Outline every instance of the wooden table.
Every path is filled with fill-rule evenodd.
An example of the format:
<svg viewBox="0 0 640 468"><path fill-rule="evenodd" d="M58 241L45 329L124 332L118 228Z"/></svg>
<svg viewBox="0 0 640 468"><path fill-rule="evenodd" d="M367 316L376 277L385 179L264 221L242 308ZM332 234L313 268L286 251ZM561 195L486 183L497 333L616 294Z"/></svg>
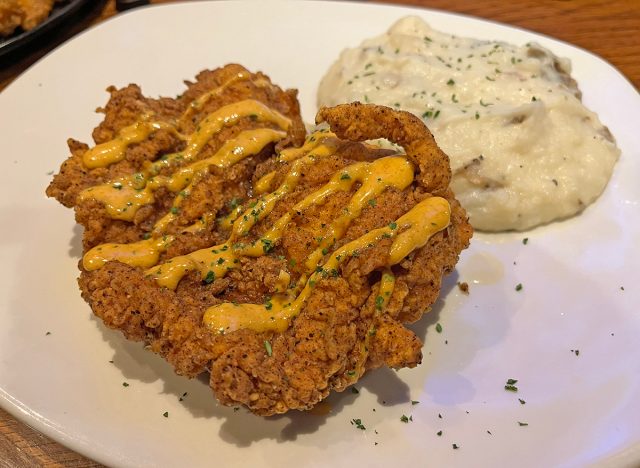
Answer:
<svg viewBox="0 0 640 468"><path fill-rule="evenodd" d="M635 0L512 0L508 2L503 0L387 0L384 2L420 6L458 12L514 25L551 36L584 48L606 59L620 70L640 90L640 1ZM54 442L14 419L4 411L0 409L0 468L8 467L57 466L90 467L101 466ZM4 88L27 68L55 47L86 28L116 14L115 0L94 0L85 10L81 19L63 31L51 34L34 43L25 55L8 63L0 63L0 91ZM168 3L175 0L152 0L152 3Z"/></svg>

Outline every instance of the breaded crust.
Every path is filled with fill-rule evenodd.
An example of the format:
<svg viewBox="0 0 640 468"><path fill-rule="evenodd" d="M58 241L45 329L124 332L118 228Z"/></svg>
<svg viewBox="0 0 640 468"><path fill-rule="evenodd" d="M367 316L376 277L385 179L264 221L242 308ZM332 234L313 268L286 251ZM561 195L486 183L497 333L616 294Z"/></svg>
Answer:
<svg viewBox="0 0 640 468"><path fill-rule="evenodd" d="M83 297L107 326L122 331L126 338L147 343L174 366L178 374L192 378L208 370L212 389L220 402L229 405L243 404L257 414L268 415L312 408L333 390L341 391L358 380L367 370L385 365L393 368L412 367L420 363L422 342L402 324L417 320L434 303L440 291L442 276L454 268L461 250L467 248L472 232L465 213L448 188L450 173L447 157L439 150L425 126L410 114L370 105L352 104L319 111L318 118L328 123L337 136L331 138L332 152L301 168L297 185L276 201L269 213L259 218L241 241L249 244L261 241L284 215L292 214L282 234L260 257L242 256L224 275L204 278L198 271L187 272L174 289L162 287L145 269L110 260L98 269L86 270L81 261L79 284ZM330 223L341 215L358 187L333 193L302 211L294 208L356 162L375 161L389 153L357 141L385 137L403 146L415 173L415 180L404 189L388 188L367 204L323 256L325 263L332 253L375 230L389 226L420 203L435 196L448 200L451 214L447 227L436 232L399 262L389 266L393 238L383 236L342 261L336 269L317 278L304 305L285 330L241 328L220 334L206 325L205 314L210 307L222 304L263 304L278 294L283 273L294 283L309 278L305 263L319 247ZM231 211L230 200L240 197L246 210L266 197L257 188L262 177L270 173L272 189L287 181L297 161L262 155L244 160L225 171L211 169L200 203L209 203L206 210L215 210L221 221ZM76 193L94 183L106 181L133 161L150 160L179 144L166 139L165 146L149 143L142 157L131 147L124 161L106 169L110 174L94 174L82 167L82 149L76 148L50 192L62 202L73 206L76 200L61 187L74 187ZM126 242L142 239L147 224L167 213L167 201L153 206L145 221L121 222L122 227L100 211L100 206L76 206L78 217L88 231L85 250L105 241ZM222 221L203 233L192 234L164 252L161 261L222 242L234 233ZM387 303L382 308L379 294L383 274L392 274L396 281ZM194 96L183 97L161 106L170 119L182 111ZM100 128L98 140L112 138L122 126L132 123L125 119L119 126L107 118ZM291 94L282 93L277 104L283 113L296 108ZM107 106L107 117L133 104L127 99L126 104ZM151 105L135 91L135 105ZM293 135L278 146L302 143Z"/></svg>

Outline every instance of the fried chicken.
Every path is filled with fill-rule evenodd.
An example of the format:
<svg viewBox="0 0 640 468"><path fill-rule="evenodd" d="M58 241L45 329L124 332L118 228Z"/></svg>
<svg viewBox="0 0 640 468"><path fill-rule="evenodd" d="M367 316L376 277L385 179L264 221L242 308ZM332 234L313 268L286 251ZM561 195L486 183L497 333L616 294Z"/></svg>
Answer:
<svg viewBox="0 0 640 468"><path fill-rule="evenodd" d="M121 331L129 339L145 342L174 366L177 373L192 378L208 370L214 395L225 405L243 404L258 415L283 413L291 409L308 410L335 390L342 391L369 370L385 365L393 368L414 367L421 362L421 341L403 325L416 320L437 300L443 275L453 270L460 251L468 246L472 231L465 213L448 187L451 175L448 160L422 122L410 114L383 107L356 103L320 110L316 118L329 124L301 141L302 127L294 92L282 92L264 77L230 65L218 71L201 73L185 94L175 100L143 98L137 86L112 91L104 121L93 134L105 153L71 141L71 155L46 192L76 210L77 220L85 226L84 255L79 282L83 297L107 326ZM285 118L247 113L210 135L195 157L188 151L200 129L231 104L255 98ZM237 140L243 131L265 128L276 135L277 142L229 161L232 154L243 152ZM113 157L113 141L127 141L127 131L150 111L153 121L166 123ZM392 154L363 142L383 136L403 147L407 154ZM135 215L124 214L123 197L134 201ZM196 175L186 186L176 183L181 173ZM197 170L185 171L199 161L215 161ZM97 184L109 196L91 195ZM238 74L250 76L226 86ZM234 148L224 152L230 140Z"/></svg>
<svg viewBox="0 0 640 468"><path fill-rule="evenodd" d="M0 0L0 36L8 36L13 34L17 27L21 27L24 31L28 31L34 28L46 20L52 10L56 0Z"/></svg>

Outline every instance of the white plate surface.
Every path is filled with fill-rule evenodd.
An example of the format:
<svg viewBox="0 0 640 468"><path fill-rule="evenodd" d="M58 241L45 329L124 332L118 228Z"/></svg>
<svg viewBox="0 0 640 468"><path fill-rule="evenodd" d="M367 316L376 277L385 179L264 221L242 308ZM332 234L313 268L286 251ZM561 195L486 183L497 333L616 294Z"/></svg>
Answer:
<svg viewBox="0 0 640 468"><path fill-rule="evenodd" d="M634 466L640 463L640 247L640 140L640 96L613 67L581 49L524 31L453 14L376 5L309 2L196 2L133 10L86 32L45 57L0 94L0 219L0 404L17 417L64 444L105 464L127 466L409 466ZM179 378L163 360L101 325L80 297L76 282L81 236L71 213L43 194L53 172L67 156L66 137L88 141L100 117L91 111L107 101L106 86L139 83L149 95L174 95L182 91L181 80L193 77L199 70L236 62L268 74L281 86L298 88L305 120L313 120L317 83L340 50L385 30L405 14L418 14L437 28L451 33L521 43L535 40L572 61L587 106L595 110L617 138L622 154L606 192L580 216L521 234L476 235L431 313L414 327L425 340L424 363L415 370L371 372L358 385L360 395L347 392L330 396L331 413L324 415L298 413L266 419L217 405L204 381ZM508 378L518 379L518 394L502 389ZM464 296L455 285L457 280L469 282L472 294ZM367 430L361 431L349 422L360 417ZM413 421L401 423L401 415L412 416Z"/></svg>

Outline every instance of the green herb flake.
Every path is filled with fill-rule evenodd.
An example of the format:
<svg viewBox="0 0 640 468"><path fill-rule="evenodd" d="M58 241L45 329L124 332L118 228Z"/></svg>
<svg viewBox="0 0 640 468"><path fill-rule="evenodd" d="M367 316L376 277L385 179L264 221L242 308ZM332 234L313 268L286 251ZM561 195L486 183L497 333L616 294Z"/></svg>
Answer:
<svg viewBox="0 0 640 468"><path fill-rule="evenodd" d="M354 394L358 394L360 393L358 389L355 387L351 387L351 392Z"/></svg>
<svg viewBox="0 0 640 468"><path fill-rule="evenodd" d="M366 430L366 427L362 424L362 420L358 418L354 419L352 419L351 424L357 426L355 427L361 430Z"/></svg>
<svg viewBox="0 0 640 468"><path fill-rule="evenodd" d="M520 403L522 405L526 404L526 401L522 399L519 398L518 400Z"/></svg>
<svg viewBox="0 0 640 468"><path fill-rule="evenodd" d="M518 421L518 425L522 427L523 426L528 426L529 424L525 422L522 422Z"/></svg>
<svg viewBox="0 0 640 468"><path fill-rule="evenodd" d="M211 284L215 279L215 274L213 271L209 270L204 280L204 283L207 284Z"/></svg>
<svg viewBox="0 0 640 468"><path fill-rule="evenodd" d="M397 224L396 222L392 222L389 225L389 227L391 230L395 230L397 228Z"/></svg>
<svg viewBox="0 0 640 468"><path fill-rule="evenodd" d="M442 333L443 329L443 328L440 323L437 323L435 328L437 333Z"/></svg>
<svg viewBox="0 0 640 468"><path fill-rule="evenodd" d="M174 206L175 207L171 207L170 212L175 215L179 213L179 208L178 208Z"/></svg>
<svg viewBox="0 0 640 468"><path fill-rule="evenodd" d="M350 180L351 178L351 177L348 173L344 173L340 176L340 180Z"/></svg>
<svg viewBox="0 0 640 468"><path fill-rule="evenodd" d="M375 300L375 305L376 309L381 310L384 303L384 298L381 296L377 296Z"/></svg>
<svg viewBox="0 0 640 468"><path fill-rule="evenodd" d="M513 392L517 392L519 390L518 389L515 385L518 381L517 379L513 379L511 378L507 380L505 385L504 388L505 390Z"/></svg>
<svg viewBox="0 0 640 468"><path fill-rule="evenodd" d="M523 244L526 245L528 244L529 239L527 238L523 238L522 241Z"/></svg>
<svg viewBox="0 0 640 468"><path fill-rule="evenodd" d="M416 405L420 403L419 401L415 400L411 400L411 404L414 405Z"/></svg>
<svg viewBox="0 0 640 468"><path fill-rule="evenodd" d="M169 417L169 413L168 412L164 412L163 415L166 419L167 418Z"/></svg>
<svg viewBox="0 0 640 468"><path fill-rule="evenodd" d="M455 81L453 79L449 79L447 82L448 87L449 86L451 86L455 85Z"/></svg>
<svg viewBox="0 0 640 468"><path fill-rule="evenodd" d="M437 432L436 435L440 437L441 435L442 437L443 431L441 430Z"/></svg>
<svg viewBox="0 0 640 468"><path fill-rule="evenodd" d="M455 443L453 443L452 446L454 450L460 449L459 448L459 446Z"/></svg>
<svg viewBox="0 0 640 468"><path fill-rule="evenodd" d="M376 207L377 203L375 199L370 199L368 202L368 204L372 207Z"/></svg>
<svg viewBox="0 0 640 468"><path fill-rule="evenodd" d="M264 341L264 346L268 356L271 357L272 355L272 348L271 343L267 340Z"/></svg>
<svg viewBox="0 0 640 468"><path fill-rule="evenodd" d="M517 291L521 291L523 289L523 285L520 283L519 283L515 286L515 290Z"/></svg>
<svg viewBox="0 0 640 468"><path fill-rule="evenodd" d="M122 385L124 387L129 387L129 384L127 382L123 382Z"/></svg>
<svg viewBox="0 0 640 468"><path fill-rule="evenodd" d="M403 414L400 419L402 423L408 423L410 420L408 416L407 418L407 416Z"/></svg>
<svg viewBox="0 0 640 468"><path fill-rule="evenodd" d="M273 249L274 245L273 241L268 239L262 238L260 239L263 245L263 252L266 253L267 253Z"/></svg>

